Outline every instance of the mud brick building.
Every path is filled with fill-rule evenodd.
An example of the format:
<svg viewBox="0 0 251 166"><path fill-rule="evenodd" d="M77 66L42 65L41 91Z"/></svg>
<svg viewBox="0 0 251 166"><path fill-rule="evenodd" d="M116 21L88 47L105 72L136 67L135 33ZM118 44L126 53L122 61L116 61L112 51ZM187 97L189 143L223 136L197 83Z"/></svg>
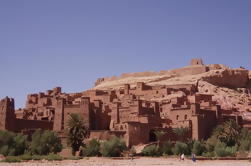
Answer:
<svg viewBox="0 0 251 166"><path fill-rule="evenodd" d="M186 127L190 129L187 137L198 140L207 138L216 125L230 119L234 119L241 125L245 125L242 117L236 109L224 109L212 99L212 94L201 93L198 89L198 84L157 85L153 86L143 82L138 82L133 86L126 84L119 88L106 90L94 89L76 93L62 93L60 86L42 93L28 95L25 108L21 109L15 110L14 105L14 99L6 97L0 101L0 129L8 130L16 132L29 133L38 128L53 130L62 134L67 125L68 116L72 113L76 113L82 116L90 130L90 138L107 139L114 135L124 137L128 146L142 144L157 141L153 131L165 131L166 133L162 139L166 139L177 140L177 136L173 132L173 128ZM204 66L202 60L197 59L193 59L189 67L174 71L180 75L188 73L198 74L209 71L210 67ZM105 81L100 79L96 85L103 81Z"/></svg>

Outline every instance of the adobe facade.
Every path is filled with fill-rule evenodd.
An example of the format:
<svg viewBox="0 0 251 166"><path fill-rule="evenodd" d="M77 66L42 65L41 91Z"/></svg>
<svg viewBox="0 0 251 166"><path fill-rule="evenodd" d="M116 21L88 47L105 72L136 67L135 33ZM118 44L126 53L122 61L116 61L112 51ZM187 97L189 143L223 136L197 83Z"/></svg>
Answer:
<svg viewBox="0 0 251 166"><path fill-rule="evenodd" d="M44 93L32 94L28 95L26 105L24 109L15 110L14 105L14 99L6 98L0 101L0 129L10 130L16 132L29 133L38 128L53 130L62 134L66 128L69 115L72 113L77 113L83 117L90 131L90 138L107 139L114 135L124 137L128 146L142 144L157 141L153 131L165 131L166 133L161 139L178 140L177 136L173 132L173 128L185 127L189 128L188 138L195 139L204 139L208 137L213 129L216 125L229 119L235 119L240 125L244 125L242 118L237 110L224 110L216 102L212 100L212 95L199 93L196 85L192 84L166 85L161 85L151 86L141 82L137 82L136 86L131 87L129 83L116 90L89 90L78 93L63 93L60 87L57 87ZM202 60L192 60L191 65L203 65Z"/></svg>

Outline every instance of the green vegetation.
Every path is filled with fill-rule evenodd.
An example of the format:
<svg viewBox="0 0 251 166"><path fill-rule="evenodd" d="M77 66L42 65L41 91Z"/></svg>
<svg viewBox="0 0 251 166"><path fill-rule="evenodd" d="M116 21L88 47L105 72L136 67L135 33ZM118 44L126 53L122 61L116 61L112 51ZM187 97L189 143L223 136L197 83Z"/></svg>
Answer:
<svg viewBox="0 0 251 166"><path fill-rule="evenodd" d="M162 145L160 150L163 155L172 155L173 154L172 147L172 143L169 139L168 141L164 142Z"/></svg>
<svg viewBox="0 0 251 166"><path fill-rule="evenodd" d="M51 153L51 154L48 155L43 158L47 160L50 161L59 161L65 159L59 155Z"/></svg>
<svg viewBox="0 0 251 166"><path fill-rule="evenodd" d="M217 137L220 141L225 143L228 146L234 146L235 144L239 144L240 139L241 127L233 120L231 120L224 123L223 124L216 127L213 133L213 136Z"/></svg>
<svg viewBox="0 0 251 166"><path fill-rule="evenodd" d="M2 161L2 162L6 162L11 163L21 162L21 159L17 156L8 156L3 160Z"/></svg>
<svg viewBox="0 0 251 166"><path fill-rule="evenodd" d="M100 156L100 143L97 139L93 139L89 142L90 143L85 146L87 147L82 148L82 156L88 156L86 157L95 156Z"/></svg>
<svg viewBox="0 0 251 166"><path fill-rule="evenodd" d="M235 147L227 147L225 143L219 141L216 145L214 151L215 151L215 155L219 157L234 156L236 154L237 148L238 147L233 146Z"/></svg>
<svg viewBox="0 0 251 166"><path fill-rule="evenodd" d="M159 149L160 143L160 139L167 133L163 131L155 131L154 134L156 135L158 142L157 146Z"/></svg>
<svg viewBox="0 0 251 166"><path fill-rule="evenodd" d="M186 143L180 142L179 141L177 142L176 143L174 147L173 152L175 155L179 155L184 153L184 154L188 155L189 153L188 145Z"/></svg>
<svg viewBox="0 0 251 166"><path fill-rule="evenodd" d="M150 145L148 146L147 146L143 149L142 154L145 156L160 156L161 154L160 150L159 150L158 146L154 145Z"/></svg>
<svg viewBox="0 0 251 166"><path fill-rule="evenodd" d="M75 155L75 154L83 144L83 140L88 137L88 130L86 126L82 117L78 114L70 114L69 119L67 123L68 129L67 128L68 144L71 146L72 150L72 154Z"/></svg>
<svg viewBox="0 0 251 166"><path fill-rule="evenodd" d="M190 129L186 127L181 127L179 128L175 128L173 129L173 133L175 133L178 137L180 141L186 141L185 138L185 136L189 133Z"/></svg>
<svg viewBox="0 0 251 166"><path fill-rule="evenodd" d="M17 134L12 132L6 131L0 131L0 154L4 155L5 156L14 156L23 154L27 149L28 147L27 137L21 134Z"/></svg>
<svg viewBox="0 0 251 166"><path fill-rule="evenodd" d="M39 160L43 159L50 160L59 160L59 156L54 153L56 153L61 151L62 149L62 145L60 140L56 133L52 131L46 131L38 130L33 133L32 137L32 141L30 143L27 139L27 136L25 136L21 134L16 134L12 132L6 131L0 131L0 154L1 154L7 157L2 161L7 162L16 162L32 160ZM43 155L47 155L48 156L43 156Z"/></svg>
<svg viewBox="0 0 251 166"><path fill-rule="evenodd" d="M251 132L247 129L245 128L241 130L240 138L239 151L243 152L246 151L251 151Z"/></svg>
<svg viewBox="0 0 251 166"><path fill-rule="evenodd" d="M247 129L243 129L233 120L224 122L223 124L217 126L214 130L210 138L205 141L198 141L188 140L184 138L188 134L189 130L188 128L176 128L172 130L178 137L180 141L178 141L173 145L171 141L166 141L158 149L159 141L157 145L153 145L145 147L142 153L147 156L171 155L173 154L178 155L182 154L189 155L193 152L196 156L213 157L231 157L236 156L237 152L241 153L246 154L251 150L251 132ZM156 133L157 138L159 139Z"/></svg>
<svg viewBox="0 0 251 166"><path fill-rule="evenodd" d="M123 151L127 148L125 143L123 139L116 137L114 137L109 140L104 142L103 144L102 142L101 148L101 152L102 156L107 157L117 157L121 156Z"/></svg>
<svg viewBox="0 0 251 166"><path fill-rule="evenodd" d="M147 146L142 150L142 155L146 156L177 155L183 154L188 155L195 154L196 156L215 157L231 157L236 156L237 152L242 155L248 154L251 149L251 132L247 129L241 129L232 119L216 127L212 133L211 137L204 141L183 139L188 133L190 129L182 128L177 128L173 130L182 141L172 142L169 140L161 142L160 141L165 132L159 131L154 133L159 141L155 144ZM1 154L7 157L2 161L7 162L16 162L34 160L40 160L44 159L50 161L55 160L72 159L76 160L80 158L73 156L66 158L64 158L56 154L62 150L62 145L60 139L56 133L52 131L48 131L36 130L33 134L29 142L26 136L7 131L0 131L0 154ZM88 130L85 126L81 117L74 114L71 114L68 124L69 128L68 133L70 137L69 141L74 153L81 148L80 154L85 157L94 156L115 157L119 157L123 155L135 156L136 152L134 148L128 149L123 139L117 137L113 137L107 141L101 142L99 140L95 139L90 140L85 146L82 141L88 136Z"/></svg>
<svg viewBox="0 0 251 166"><path fill-rule="evenodd" d="M55 132L47 130L46 131L38 130L37 131L36 130L32 136L32 141L30 146L30 150L31 154L44 155L46 155L50 153L56 153L61 151L62 150L62 146L61 141L57 134Z"/></svg>
<svg viewBox="0 0 251 166"><path fill-rule="evenodd" d="M197 141L196 141L193 143L192 152L193 153L198 156L201 156L203 153L204 152L206 151L206 148L203 142Z"/></svg>

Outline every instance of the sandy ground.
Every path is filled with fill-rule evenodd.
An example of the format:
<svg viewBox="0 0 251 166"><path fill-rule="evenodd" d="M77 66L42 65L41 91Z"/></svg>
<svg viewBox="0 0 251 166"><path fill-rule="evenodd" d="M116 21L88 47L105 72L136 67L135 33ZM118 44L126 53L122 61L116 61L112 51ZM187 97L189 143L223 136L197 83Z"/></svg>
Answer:
<svg viewBox="0 0 251 166"><path fill-rule="evenodd" d="M230 160L221 161L223 160L205 161L196 161L195 163L189 160L181 161L177 159L171 158L142 158L134 159L133 161L129 160L116 160L112 159L96 158L92 158L88 159L84 159L75 161L71 161L49 162L43 161L38 162L34 162L30 161L31 162L14 163L8 164L10 163L0 163L0 166L62 166L114 166L251 166L251 162L247 161L240 161Z"/></svg>

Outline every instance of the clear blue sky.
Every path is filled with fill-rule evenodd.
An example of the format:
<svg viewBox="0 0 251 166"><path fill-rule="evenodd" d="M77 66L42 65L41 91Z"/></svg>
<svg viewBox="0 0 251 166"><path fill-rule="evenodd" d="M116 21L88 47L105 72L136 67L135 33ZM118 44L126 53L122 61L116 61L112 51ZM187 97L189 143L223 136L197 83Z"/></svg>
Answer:
<svg viewBox="0 0 251 166"><path fill-rule="evenodd" d="M251 0L144 0L67 0L0 0L0 98L8 96L16 98L16 108L24 106L27 94L46 90L58 86L62 86L64 92L78 92L91 88L98 77L117 75L127 72L147 71L149 70L156 71L181 67L187 65L190 59L196 57L203 58L206 64L220 63L233 67L243 66L251 70Z"/></svg>

